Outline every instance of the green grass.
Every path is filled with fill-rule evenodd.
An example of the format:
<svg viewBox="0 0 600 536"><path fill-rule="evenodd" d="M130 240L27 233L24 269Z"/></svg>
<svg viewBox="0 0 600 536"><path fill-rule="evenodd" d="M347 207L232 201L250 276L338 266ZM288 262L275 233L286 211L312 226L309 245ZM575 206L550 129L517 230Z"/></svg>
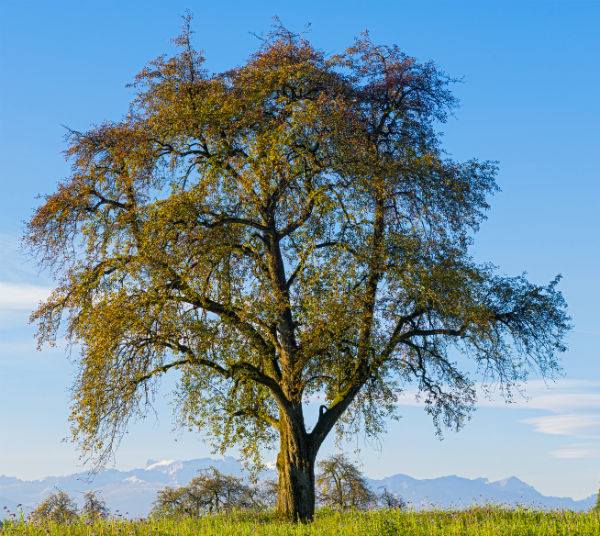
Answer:
<svg viewBox="0 0 600 536"><path fill-rule="evenodd" d="M340 513L320 512L314 523L307 525L295 525L278 521L268 514L242 514L222 515L196 519L132 521L117 520L104 522L89 526L85 524L36 526L20 523L0 529L0 536L85 536L123 536L127 535L160 536L371 536L575 536L600 536L600 515L596 513L577 513L565 511L541 512L522 509L508 510L497 508L475 508L465 511L397 512L393 511L358 512Z"/></svg>

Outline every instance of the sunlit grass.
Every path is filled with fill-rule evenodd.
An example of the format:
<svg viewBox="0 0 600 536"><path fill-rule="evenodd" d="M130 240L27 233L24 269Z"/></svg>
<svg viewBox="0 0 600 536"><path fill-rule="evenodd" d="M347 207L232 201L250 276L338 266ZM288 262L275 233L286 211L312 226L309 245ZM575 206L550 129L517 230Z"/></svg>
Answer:
<svg viewBox="0 0 600 536"><path fill-rule="evenodd" d="M42 536L115 536L119 535L178 536L324 536L448 536L598 536L600 532L600 515L594 512L580 513L565 511L541 512L523 509L510 510L495 508L476 508L465 511L442 511L416 512L384 511L336 513L332 512L320 512L314 523L307 525L296 525L279 521L269 514L237 514L210 516L199 519L169 519L136 521L114 520L88 525L83 522L72 525L51 525L36 526L20 522L5 525L0 531L1 536L21 535Z"/></svg>

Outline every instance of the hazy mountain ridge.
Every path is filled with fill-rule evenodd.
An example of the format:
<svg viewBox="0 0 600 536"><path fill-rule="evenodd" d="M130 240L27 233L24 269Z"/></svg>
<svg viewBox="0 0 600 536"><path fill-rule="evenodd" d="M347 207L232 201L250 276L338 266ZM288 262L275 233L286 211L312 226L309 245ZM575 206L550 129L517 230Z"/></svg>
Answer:
<svg viewBox="0 0 600 536"><path fill-rule="evenodd" d="M543 495L532 486L515 477L494 481L483 478L470 479L454 475L420 480L402 474L398 474L379 480L368 479L371 486L375 491L385 488L401 497L415 509L440 508L465 508L477 504L481 505L490 503L514 507L521 506L543 509L557 509L586 510L592 507L595 502L595 494L581 500L575 500L569 497L555 497Z"/></svg>
<svg viewBox="0 0 600 536"><path fill-rule="evenodd" d="M220 459L205 458L185 461L161 461L149 460L145 468L138 468L125 471L114 469L106 469L96 474L80 473L64 476L52 476L39 480L26 481L11 477L0 476L0 518L7 516L5 506L13 512L19 503L27 512L51 492L60 489L69 493L77 502L81 503L84 492L91 489L101 493L113 513L119 512L127 517L142 517L148 514L158 490L166 486L179 486L187 484L202 469L213 466L225 473L241 476L245 474L239 461L231 457ZM546 497L531 486L514 477L492 482L484 478L471 479L455 476L419 480L403 474L397 474L383 479L367 479L373 491L381 491L384 487L400 496L415 509L432 508L462 508L475 504L495 503L513 506L520 505L546 509L558 508L562 509L583 510L589 509L595 502L595 495L579 501L566 497ZM272 470L266 470L262 476L268 478L276 476Z"/></svg>

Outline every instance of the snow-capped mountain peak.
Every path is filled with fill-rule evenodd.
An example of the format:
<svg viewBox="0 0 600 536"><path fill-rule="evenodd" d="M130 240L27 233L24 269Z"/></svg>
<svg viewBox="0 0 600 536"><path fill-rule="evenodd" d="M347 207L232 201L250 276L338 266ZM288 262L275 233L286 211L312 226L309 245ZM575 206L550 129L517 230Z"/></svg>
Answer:
<svg viewBox="0 0 600 536"><path fill-rule="evenodd" d="M123 471L109 468L94 475L82 473L59 477L48 477L40 480L26 481L11 477L0 477L0 518L5 514L4 505L13 512L17 504L22 504L25 511L29 511L45 497L57 489L66 490L76 501L81 501L86 490L100 491L111 511L127 512L130 517L142 517L148 514L158 491L167 486L175 487L185 485L201 471L212 466L224 473L239 476L246 476L240 461L230 457L218 459L206 458L183 461L179 460L148 460L145 467ZM384 488L401 497L413 508L463 508L476 504L500 504L508 506L524 505L544 509L556 508L578 510L590 509L595 502L595 495L577 502L571 498L547 497L528 484L515 477L494 481L483 478L469 479L455 475L421 480L402 474L396 474L382 479L367 479L374 492L381 492ZM271 468L262 472L262 478L273 478L277 475Z"/></svg>
<svg viewBox="0 0 600 536"><path fill-rule="evenodd" d="M176 461L174 460L162 460L156 461L158 460L149 459L146 464L145 470L153 470L162 467L168 466L174 463Z"/></svg>

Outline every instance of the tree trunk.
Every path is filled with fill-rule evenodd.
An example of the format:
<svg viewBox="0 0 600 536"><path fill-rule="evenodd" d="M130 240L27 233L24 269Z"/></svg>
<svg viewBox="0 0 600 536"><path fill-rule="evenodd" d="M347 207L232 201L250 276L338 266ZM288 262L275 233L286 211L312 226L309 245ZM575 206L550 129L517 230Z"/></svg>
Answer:
<svg viewBox="0 0 600 536"><path fill-rule="evenodd" d="M314 516L315 506L315 455L312 451L309 439L306 433L285 419L281 422L280 435L280 451L277 458L278 484L277 510L280 516L293 522L311 522Z"/></svg>

